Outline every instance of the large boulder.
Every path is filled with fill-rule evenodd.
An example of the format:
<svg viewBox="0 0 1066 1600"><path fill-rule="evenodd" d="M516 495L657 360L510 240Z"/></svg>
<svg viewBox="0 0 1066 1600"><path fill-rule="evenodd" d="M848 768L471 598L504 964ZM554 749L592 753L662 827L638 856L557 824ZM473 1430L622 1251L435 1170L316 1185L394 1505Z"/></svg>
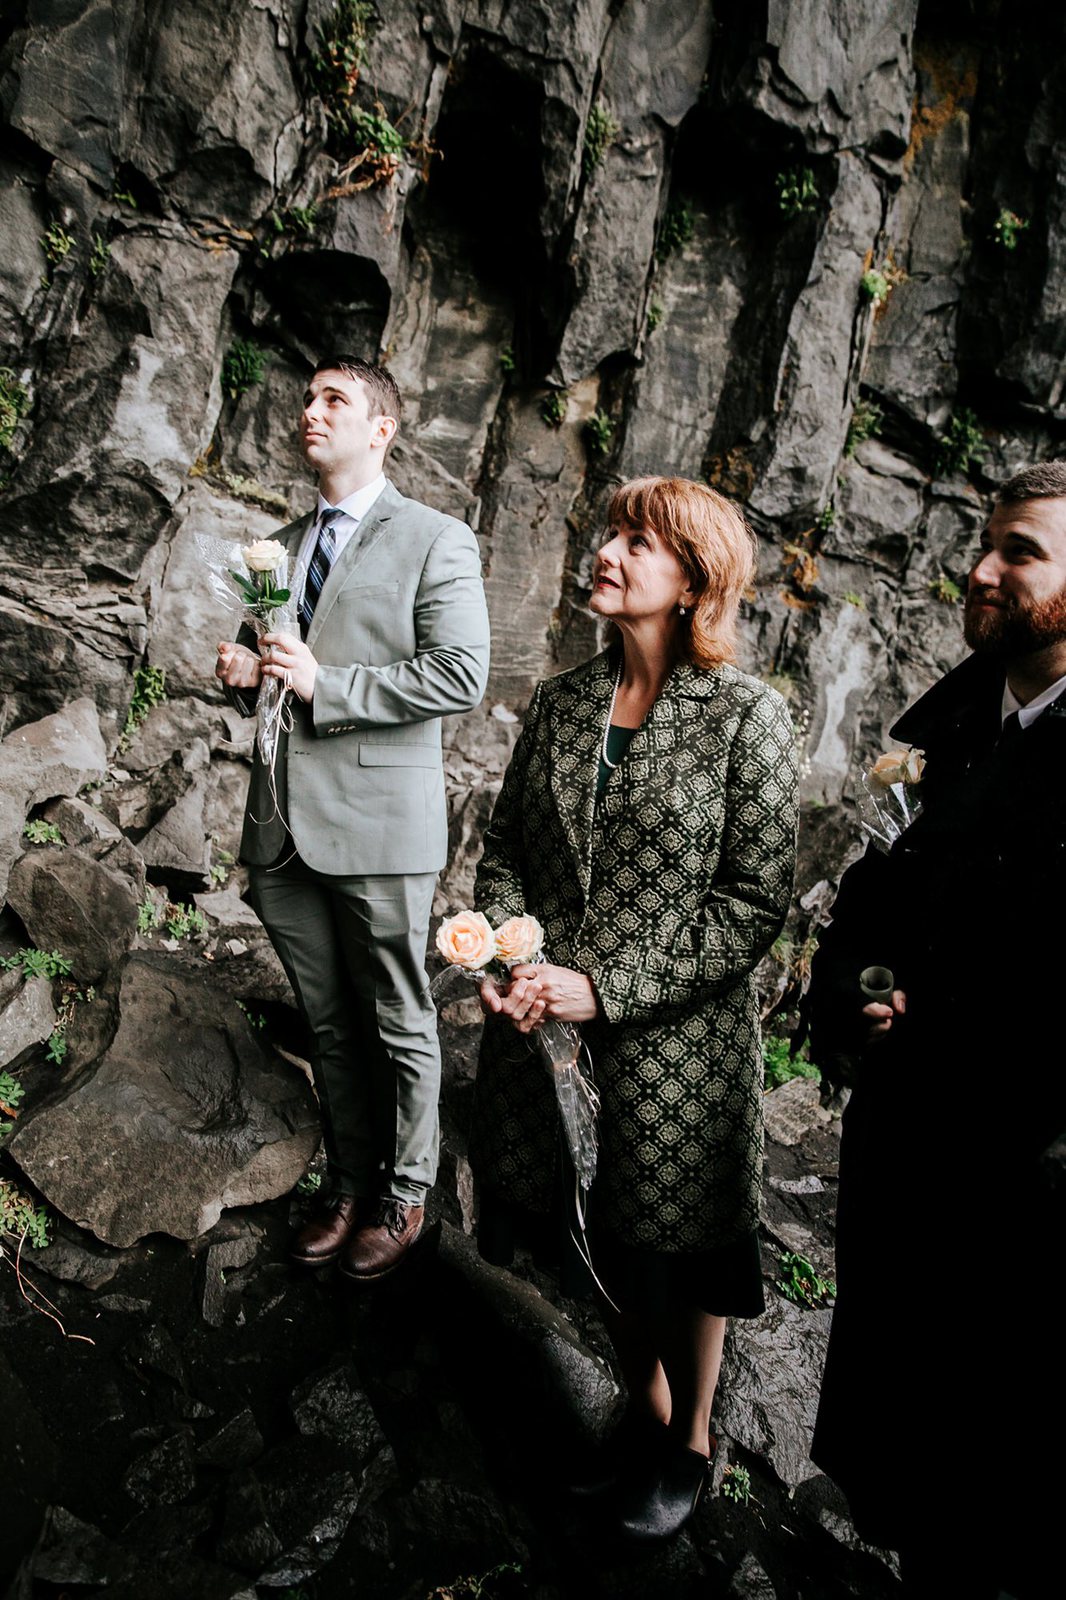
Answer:
<svg viewBox="0 0 1066 1600"><path fill-rule="evenodd" d="M6 736L0 747L0 897L5 896L10 866L22 849L22 831L29 808L54 797L75 795L84 784L103 777L108 763L95 705L88 697L73 702L64 710L18 728Z"/></svg>
<svg viewBox="0 0 1066 1600"><path fill-rule="evenodd" d="M18 1062L28 1049L48 1038L55 1027L57 1018L52 999L51 984L47 979L40 977L25 979L16 971L1 971L0 976L0 1070Z"/></svg>
<svg viewBox="0 0 1066 1600"><path fill-rule="evenodd" d="M301 1075L266 1054L233 1001L216 985L210 968L150 953L134 952L126 966L119 996L117 1034L93 1071L62 1096L26 1115L7 1149L52 1205L109 1244L126 1247L154 1231L192 1239L214 1225L224 1207L255 1203L287 1192L303 1173L319 1139L313 1095Z"/></svg>
<svg viewBox="0 0 1066 1600"><path fill-rule="evenodd" d="M133 878L73 847L28 851L12 868L7 899L22 920L37 948L62 952L71 962L75 978L89 984L101 978L129 949L136 929L139 905L138 886Z"/></svg>
<svg viewBox="0 0 1066 1600"><path fill-rule="evenodd" d="M714 1416L723 1431L743 1449L766 1460L786 1486L794 1488L818 1472L808 1457L832 1312L825 1310L803 1310L775 1293L762 1317L749 1321L737 1320L729 1328Z"/></svg>

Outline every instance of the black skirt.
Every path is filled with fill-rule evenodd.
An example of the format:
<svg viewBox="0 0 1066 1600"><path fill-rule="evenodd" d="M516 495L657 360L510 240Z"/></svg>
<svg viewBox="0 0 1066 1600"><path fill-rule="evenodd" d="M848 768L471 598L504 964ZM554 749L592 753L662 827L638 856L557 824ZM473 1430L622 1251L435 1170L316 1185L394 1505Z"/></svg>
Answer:
<svg viewBox="0 0 1066 1600"><path fill-rule="evenodd" d="M728 1245L695 1252L677 1253L630 1245L621 1240L597 1214L594 1185L587 1207L586 1240L596 1278L621 1312L632 1315L653 1316L694 1308L725 1318L754 1318L765 1310L758 1234L754 1230ZM529 1249L535 1266L557 1277L562 1292L572 1298L587 1298L596 1294L596 1282L577 1245L581 1237L573 1198L559 1195L550 1215L535 1213L511 1204L490 1190L479 1190L478 1249L483 1258L495 1266L510 1267L517 1247Z"/></svg>

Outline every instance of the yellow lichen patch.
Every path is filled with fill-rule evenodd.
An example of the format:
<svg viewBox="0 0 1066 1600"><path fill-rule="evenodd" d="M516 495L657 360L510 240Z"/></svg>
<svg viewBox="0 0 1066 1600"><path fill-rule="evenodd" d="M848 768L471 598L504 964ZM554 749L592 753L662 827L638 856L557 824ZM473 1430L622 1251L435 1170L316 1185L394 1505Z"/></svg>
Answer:
<svg viewBox="0 0 1066 1600"><path fill-rule="evenodd" d="M962 102L972 100L976 92L977 80L976 60L971 47L961 44L953 49L924 43L916 45L914 59L916 68L931 80L933 97L926 104L916 95L913 107L910 139L904 158L904 170L909 170L926 139L937 137L964 109Z"/></svg>
<svg viewBox="0 0 1066 1600"><path fill-rule="evenodd" d="M754 487L756 475L755 467L743 446L738 445L731 448L725 453L714 456L708 464L706 481L725 495L743 502L749 498Z"/></svg>
<svg viewBox="0 0 1066 1600"><path fill-rule="evenodd" d="M804 594L812 588L818 579L819 571L816 559L809 549L798 543L788 542L783 547L782 561L787 565L791 562L790 579Z"/></svg>

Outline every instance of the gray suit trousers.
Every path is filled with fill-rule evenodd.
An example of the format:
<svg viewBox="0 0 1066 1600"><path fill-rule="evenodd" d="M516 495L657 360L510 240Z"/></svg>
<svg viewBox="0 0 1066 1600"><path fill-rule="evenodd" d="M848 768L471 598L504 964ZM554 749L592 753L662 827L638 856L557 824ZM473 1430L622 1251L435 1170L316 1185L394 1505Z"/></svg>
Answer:
<svg viewBox="0 0 1066 1600"><path fill-rule="evenodd" d="M436 873L371 876L331 876L308 867L291 848L275 867L251 867L250 901L267 930L313 1035L312 1067L323 1116L325 1143L331 1178L341 1192L368 1197L383 1193L420 1205L435 1180L439 1139L437 1110L440 1079L440 1056L435 1009L429 995L424 962Z"/></svg>

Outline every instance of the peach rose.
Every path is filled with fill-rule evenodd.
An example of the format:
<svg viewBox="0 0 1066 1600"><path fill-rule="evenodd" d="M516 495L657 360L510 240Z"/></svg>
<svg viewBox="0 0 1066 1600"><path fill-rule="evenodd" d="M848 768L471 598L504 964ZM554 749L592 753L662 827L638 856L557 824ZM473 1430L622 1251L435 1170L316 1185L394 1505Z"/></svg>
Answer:
<svg viewBox="0 0 1066 1600"><path fill-rule="evenodd" d="M499 959L506 963L528 962L533 960L540 950L543 943L543 929L535 917L527 914L508 919L495 930L496 952Z"/></svg>
<svg viewBox="0 0 1066 1600"><path fill-rule="evenodd" d="M249 545L242 548L242 557L249 572L275 573L285 558L286 554L284 546L278 541L273 539L260 539Z"/></svg>
<svg viewBox="0 0 1066 1600"><path fill-rule="evenodd" d="M914 784L920 781L924 768L923 751L916 749L893 749L879 756L869 771L869 778L886 787L898 784Z"/></svg>
<svg viewBox="0 0 1066 1600"><path fill-rule="evenodd" d="M473 971L481 969L496 956L496 941L491 925L483 914L470 911L464 911L443 920L436 935L436 947L445 960L451 964Z"/></svg>

